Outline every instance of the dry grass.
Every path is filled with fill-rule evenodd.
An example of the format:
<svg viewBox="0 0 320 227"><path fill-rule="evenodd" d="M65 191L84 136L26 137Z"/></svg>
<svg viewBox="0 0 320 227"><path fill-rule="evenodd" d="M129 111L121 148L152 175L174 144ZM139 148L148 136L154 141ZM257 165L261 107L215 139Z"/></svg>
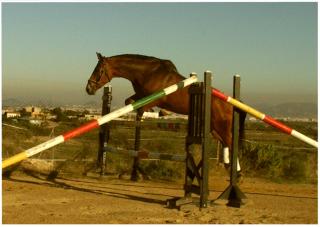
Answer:
<svg viewBox="0 0 320 227"><path fill-rule="evenodd" d="M245 174L261 177L262 176L277 181L285 181L287 180L300 182L313 183L317 183L317 156L316 149L311 149L305 144L287 135L278 132L260 123L250 123L246 125L246 140L250 141L245 143L245 148L242 153L240 161ZM87 159L96 160L98 148L98 128L88 133L72 140L40 153L37 157L46 158L66 159L71 160L63 166L62 171L81 174L90 167L95 167L95 162L71 162L75 159ZM147 127L142 127L141 136L141 149L152 152L175 154L185 154L185 122L182 123L182 127L178 131L160 130L155 128L156 123L148 121L143 124ZM3 157L7 157L45 141L49 139L52 128L38 128L30 125L15 123L18 126L27 128L28 131L20 130L3 126L3 141L2 145L3 153ZM183 163L178 163L170 161L141 161L141 167L154 178L165 179L180 179L184 174L185 168ZM114 125L111 129L111 134L109 145L126 149L134 149L134 135L135 131L134 124L130 125ZM108 154L108 162L107 171L113 173L130 172L132 166L133 158L115 154ZM317 124L294 123L295 129L305 132L308 128L309 136L317 138ZM82 124L74 122L72 123L60 123L55 128L55 134L52 136L57 136L68 130L69 130ZM210 151L210 157L216 157L216 141L213 140ZM295 149L298 147L305 147L308 149Z"/></svg>

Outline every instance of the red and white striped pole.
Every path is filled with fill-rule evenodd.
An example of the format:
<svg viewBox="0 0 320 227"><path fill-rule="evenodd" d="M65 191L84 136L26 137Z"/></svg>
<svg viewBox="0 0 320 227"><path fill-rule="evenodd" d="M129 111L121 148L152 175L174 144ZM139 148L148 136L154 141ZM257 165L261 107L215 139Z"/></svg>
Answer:
<svg viewBox="0 0 320 227"><path fill-rule="evenodd" d="M231 97L224 94L220 91L216 89L212 89L212 95L224 101L229 103L238 108L263 121L268 124L278 129L283 132L292 136L308 144L317 148L318 148L318 142L312 139L293 129L276 120L270 116L260 112L257 110Z"/></svg>

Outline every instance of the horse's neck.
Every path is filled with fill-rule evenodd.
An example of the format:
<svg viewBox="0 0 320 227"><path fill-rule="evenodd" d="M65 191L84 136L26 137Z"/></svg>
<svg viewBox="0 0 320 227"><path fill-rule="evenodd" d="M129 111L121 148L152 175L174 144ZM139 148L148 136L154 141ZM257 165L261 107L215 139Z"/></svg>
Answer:
<svg viewBox="0 0 320 227"><path fill-rule="evenodd" d="M119 77L127 79L132 82L134 82L143 78L146 71L146 67L148 67L148 64L144 63L143 62L134 60L127 57L117 56L112 57L108 58L108 63L107 67L110 68L107 70L111 71L111 77Z"/></svg>

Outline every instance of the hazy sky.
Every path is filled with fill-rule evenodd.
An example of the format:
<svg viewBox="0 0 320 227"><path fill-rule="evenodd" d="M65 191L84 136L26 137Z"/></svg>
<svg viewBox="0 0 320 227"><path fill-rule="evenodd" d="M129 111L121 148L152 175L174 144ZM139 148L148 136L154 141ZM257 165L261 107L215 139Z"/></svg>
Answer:
<svg viewBox="0 0 320 227"><path fill-rule="evenodd" d="M317 95L317 3L221 3L214 2L210 3L2 3L2 99L11 98L30 100L49 100L63 103L84 102L91 100L101 100L101 91L93 97L86 95L85 85L97 62L96 50L107 56L129 53L143 54L172 60L181 74L187 77L193 71L202 77L203 72L208 69L214 73L213 86L230 94L232 87L232 78L235 73L241 74L243 99L248 102L267 102L298 101L315 102ZM115 102L133 94L129 83L123 79L112 80Z"/></svg>

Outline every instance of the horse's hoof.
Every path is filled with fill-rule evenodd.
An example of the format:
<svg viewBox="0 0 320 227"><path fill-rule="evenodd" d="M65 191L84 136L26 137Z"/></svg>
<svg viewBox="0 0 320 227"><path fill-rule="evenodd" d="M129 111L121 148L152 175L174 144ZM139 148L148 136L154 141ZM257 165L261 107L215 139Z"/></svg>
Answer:
<svg viewBox="0 0 320 227"><path fill-rule="evenodd" d="M239 172L238 170L237 175L237 179L236 179L238 184L242 184L244 179L243 175L240 170Z"/></svg>

